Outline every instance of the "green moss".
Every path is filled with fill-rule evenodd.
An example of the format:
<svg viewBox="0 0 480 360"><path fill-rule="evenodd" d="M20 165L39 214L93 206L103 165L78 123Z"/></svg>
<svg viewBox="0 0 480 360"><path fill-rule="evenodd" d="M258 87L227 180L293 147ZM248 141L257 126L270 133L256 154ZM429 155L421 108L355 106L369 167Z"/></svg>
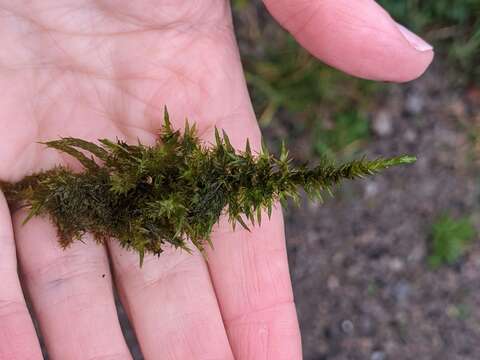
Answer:
<svg viewBox="0 0 480 360"><path fill-rule="evenodd" d="M431 266L435 268L445 264L449 265L455 263L464 254L467 249L468 244L472 241L476 233L475 228L468 218L464 218L456 219L446 215L442 215L436 220L432 226L431 231L431 241L430 256L428 257L428 261Z"/></svg>
<svg viewBox="0 0 480 360"><path fill-rule="evenodd" d="M216 130L215 144L208 146L199 140L194 127L187 124L183 133L172 128L165 111L165 123L160 132L158 141L152 148L142 144L130 145L122 141L99 140L99 145L75 138L65 138L44 143L49 147L66 153L76 158L84 167L84 172L76 173L63 166L29 176L14 184L0 184L11 206L24 206L30 208L27 220L38 215L48 216L57 228L61 246L66 247L89 231L100 244L110 238L116 238L123 247L139 252L141 263L146 252L160 255L166 242L189 251L188 240L203 252L214 226L225 213L233 226L237 223L248 229L247 223L260 223L263 209L270 215L275 202L299 198L298 188L302 186L311 198L321 198L323 192L342 181L373 174L391 166L414 162L414 158L407 156L369 161L364 158L337 166L325 160L315 167L293 168L285 147L277 159L264 147L260 154L253 153L248 142L244 151L238 151L233 148L225 131L222 135Z"/></svg>

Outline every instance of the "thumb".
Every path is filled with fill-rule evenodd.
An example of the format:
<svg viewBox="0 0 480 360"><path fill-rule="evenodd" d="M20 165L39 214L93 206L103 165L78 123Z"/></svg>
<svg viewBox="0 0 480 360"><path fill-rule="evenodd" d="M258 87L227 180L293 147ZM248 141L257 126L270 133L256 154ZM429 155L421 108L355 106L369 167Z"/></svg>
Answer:
<svg viewBox="0 0 480 360"><path fill-rule="evenodd" d="M328 64L352 75L368 79L401 82L413 80L424 72L433 59L433 48L422 39L394 21L387 12L372 0L264 0L265 4L273 16L312 54Z"/></svg>

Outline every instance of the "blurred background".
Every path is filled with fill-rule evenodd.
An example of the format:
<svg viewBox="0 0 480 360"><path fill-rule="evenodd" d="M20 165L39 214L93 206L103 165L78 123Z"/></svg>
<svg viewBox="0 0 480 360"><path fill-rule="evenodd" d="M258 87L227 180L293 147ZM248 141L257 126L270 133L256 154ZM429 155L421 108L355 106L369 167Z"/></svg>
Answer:
<svg viewBox="0 0 480 360"><path fill-rule="evenodd" d="M292 206L286 210L286 226L290 266L304 346L304 358L308 360L365 359L377 360L396 359L480 359L480 246L477 233L480 223L480 33L480 0L379 0L396 20L420 34L435 46L436 58L430 70L419 80L401 85L374 83L349 77L316 61L304 51L270 17L260 1L235 0L234 7L236 30L248 83L263 133L271 149L277 149L284 138L295 160L315 162L322 154L341 161L365 154L373 157L408 153L418 156L416 165L387 171L383 175L346 185L323 204L310 204L305 199L299 208Z"/></svg>

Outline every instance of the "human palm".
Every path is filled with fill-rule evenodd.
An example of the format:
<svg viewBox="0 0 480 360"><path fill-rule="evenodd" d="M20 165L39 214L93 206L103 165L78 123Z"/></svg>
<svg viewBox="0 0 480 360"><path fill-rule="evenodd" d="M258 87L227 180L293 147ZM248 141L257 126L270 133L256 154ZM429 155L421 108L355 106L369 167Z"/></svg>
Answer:
<svg viewBox="0 0 480 360"><path fill-rule="evenodd" d="M132 142L152 143L162 122L164 105L168 106L174 127L182 127L185 119L196 122L199 134L206 141L212 140L214 127L226 129L234 146L243 147L247 138L258 149L260 135L246 88L232 25L229 4L225 0L61 1L0 1L0 34L3 46L0 56L0 86L4 91L0 101L0 180L15 181L30 173L61 164L79 166L66 156L46 148L37 142L71 136L92 140L117 137ZM138 256L121 248L113 241L100 247L89 237L64 251L58 248L54 227L45 219L34 218L25 226L21 225L24 212L12 214L15 242L7 206L2 199L0 208L0 359L40 359L41 355L33 326L22 295L21 282L30 299L50 356L54 359L131 359L120 329L112 289L115 284L146 359L301 359L300 339L286 257L281 210L276 208L270 220L248 232L238 229L234 232L223 219L213 233L214 248L208 251L208 262L198 253L191 255L169 248L159 258L146 256L143 268L138 268ZM333 65L358 76L399 81L408 80L421 74L432 58L432 49L415 47L415 38L409 39L374 2L365 0L353 5L347 1L272 0L266 3L273 14L313 53ZM371 35L376 25L385 38ZM374 27L362 28L368 21L376 23ZM328 24L328 31L320 31L322 24ZM17 257L21 276L17 275ZM387 39L391 46L383 47Z"/></svg>

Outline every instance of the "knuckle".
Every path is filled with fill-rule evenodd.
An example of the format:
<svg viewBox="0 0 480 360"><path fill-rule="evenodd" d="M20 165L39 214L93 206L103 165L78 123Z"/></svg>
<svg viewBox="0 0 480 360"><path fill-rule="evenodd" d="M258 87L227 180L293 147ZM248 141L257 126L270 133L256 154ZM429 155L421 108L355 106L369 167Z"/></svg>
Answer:
<svg viewBox="0 0 480 360"><path fill-rule="evenodd" d="M0 299L0 319L25 312L26 308L26 306L24 302L20 300L16 300Z"/></svg>

